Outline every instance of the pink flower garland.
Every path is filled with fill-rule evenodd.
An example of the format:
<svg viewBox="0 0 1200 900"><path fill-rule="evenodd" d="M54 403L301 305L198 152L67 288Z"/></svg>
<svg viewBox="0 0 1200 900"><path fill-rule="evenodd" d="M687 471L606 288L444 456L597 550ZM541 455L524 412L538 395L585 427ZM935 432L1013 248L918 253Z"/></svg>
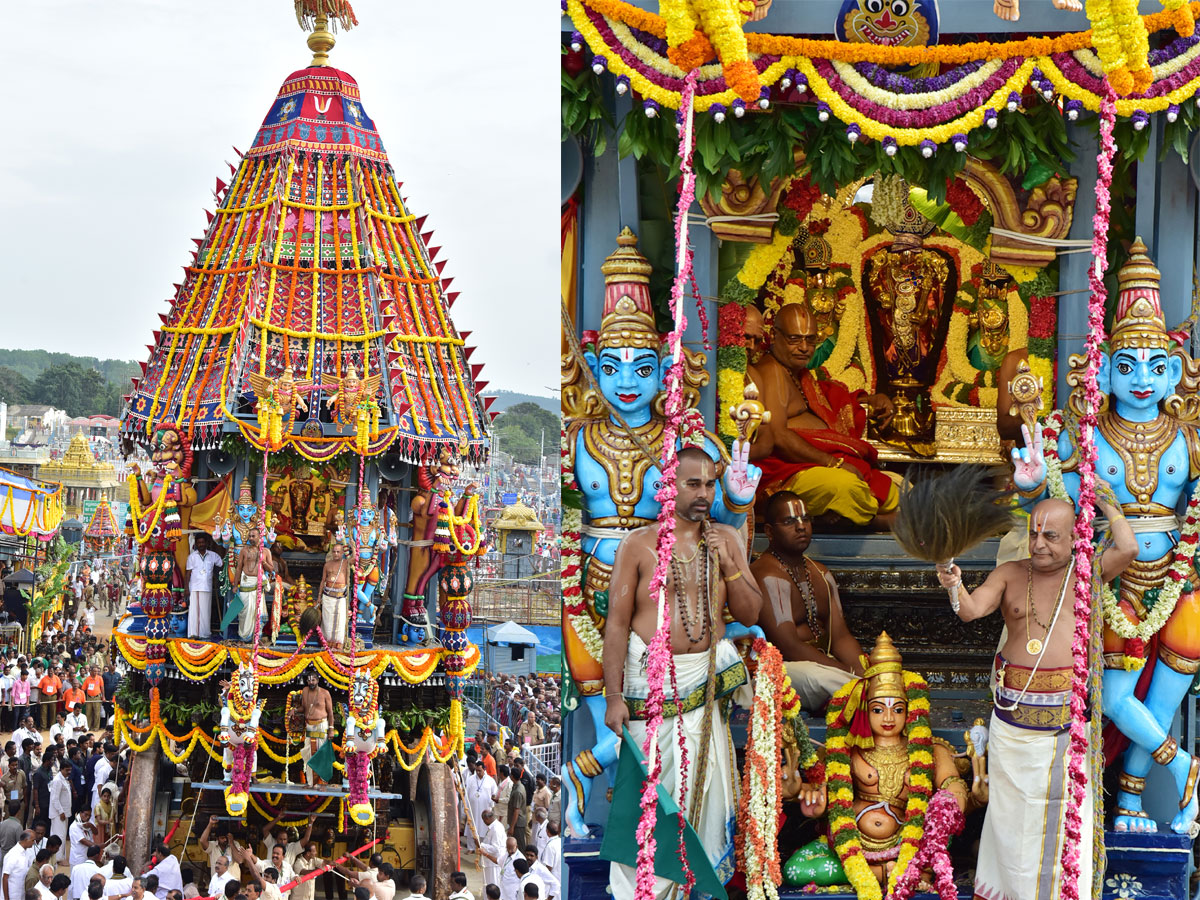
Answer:
<svg viewBox="0 0 1200 900"><path fill-rule="evenodd" d="M926 811L924 833L917 853L898 880L891 896L892 900L908 900L916 890L923 872L928 868L933 868L936 891L942 900L956 900L958 893L954 880L954 874L948 851L950 839L961 832L966 820L954 795L946 790L939 790L930 801Z"/></svg>
<svg viewBox="0 0 1200 900"><path fill-rule="evenodd" d="M1112 88L1106 84L1107 91L1101 106L1100 123L1100 149L1097 159L1096 210L1093 220L1093 264L1089 271L1089 326L1085 344L1084 415L1080 418L1079 445L1079 510L1074 529L1075 577L1072 714L1068 755L1069 789L1062 860L1063 880L1060 894L1066 900L1079 900L1081 813L1088 778L1085 767L1088 756L1087 703L1089 665L1088 661L1093 551L1093 531L1097 450L1094 435L1101 394L1097 384L1104 330L1106 292L1103 280L1107 259L1107 241L1110 213L1110 191L1116 146L1113 137L1116 113Z"/></svg>
<svg viewBox="0 0 1200 900"><path fill-rule="evenodd" d="M641 813L636 835L638 846L635 900L653 900L655 883L654 860L656 852L655 829L657 814L657 789L661 778L662 762L657 750L657 735L662 722L663 690L668 671L673 662L670 639L671 619L665 588L675 539L674 528L677 459L675 445L683 414L683 364L682 341L687 322L683 302L684 290L690 279L691 257L687 250L687 215L695 196L695 177L692 165L693 129L692 105L697 77L693 70L685 81L681 109L681 183L675 223L678 270L672 287L673 329L668 338L674 359L666 377L665 425L662 442L662 482L656 498L661 504L657 537L657 561L648 592L659 604L659 624L648 650L647 674L646 733L643 750L651 764L640 801ZM681 852L687 884L685 894L690 892L695 877Z"/></svg>

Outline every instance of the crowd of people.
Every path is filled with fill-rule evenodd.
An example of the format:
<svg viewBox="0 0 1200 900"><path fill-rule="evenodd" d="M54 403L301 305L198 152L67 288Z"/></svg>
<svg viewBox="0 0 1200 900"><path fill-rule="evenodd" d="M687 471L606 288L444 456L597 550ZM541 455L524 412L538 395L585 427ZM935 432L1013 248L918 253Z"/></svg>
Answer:
<svg viewBox="0 0 1200 900"><path fill-rule="evenodd" d="M495 732L478 731L467 751L463 771L463 837L467 853L477 853L483 869L485 896L491 900L556 900L561 897L561 813L562 795L560 778L542 773L532 774L520 750L527 744L500 740ZM467 900L465 876L454 899ZM529 713L528 724L534 728L540 728ZM455 873L452 879L454 883L461 873Z"/></svg>
<svg viewBox="0 0 1200 900"><path fill-rule="evenodd" d="M547 674L515 675L488 673L484 680L485 706L491 718L515 732L517 744L529 743L534 745L557 742L561 735L561 689L558 678Z"/></svg>

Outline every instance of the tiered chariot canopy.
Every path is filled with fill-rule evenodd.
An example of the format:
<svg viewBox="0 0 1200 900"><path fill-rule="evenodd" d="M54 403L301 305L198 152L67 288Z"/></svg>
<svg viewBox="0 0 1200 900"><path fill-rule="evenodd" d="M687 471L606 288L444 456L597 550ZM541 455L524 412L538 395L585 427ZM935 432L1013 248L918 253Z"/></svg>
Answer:
<svg viewBox="0 0 1200 900"><path fill-rule="evenodd" d="M122 530L118 528L111 508L107 499L101 499L94 511L84 532L85 539L95 544L111 543L121 539L123 535Z"/></svg>
<svg viewBox="0 0 1200 900"><path fill-rule="evenodd" d="M218 206L179 285L126 407L121 432L133 441L148 443L157 424L177 422L196 448L216 445L231 419L257 447L265 443L254 423L255 381L280 377L289 365L298 384L313 388L304 397L308 407L284 438L313 458L327 458L354 446L354 437L330 422L326 401L351 372L365 381L381 377L381 422L367 452L373 456L390 448L410 461L432 459L440 445L466 443L475 463L486 455L489 398L480 398L479 365L470 365L470 351L448 314L454 298L421 229L424 219L409 212L375 125L364 108L357 83L349 74L324 64L333 41L320 14L308 44L316 53L313 64L288 76L228 185L217 179Z"/></svg>

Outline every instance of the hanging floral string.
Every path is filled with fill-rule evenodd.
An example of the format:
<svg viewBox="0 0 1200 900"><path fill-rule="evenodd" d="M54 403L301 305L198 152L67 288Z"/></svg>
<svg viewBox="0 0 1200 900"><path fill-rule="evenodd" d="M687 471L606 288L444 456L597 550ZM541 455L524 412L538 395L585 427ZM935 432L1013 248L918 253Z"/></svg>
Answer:
<svg viewBox="0 0 1200 900"><path fill-rule="evenodd" d="M673 329L668 338L673 360L666 378L665 423L662 442L662 483L656 497L661 506L656 546L657 562L649 587L649 594L658 604L658 627L648 649L647 675L646 734L643 749L649 763L649 774L643 786L640 818L637 830L638 853L635 897L639 900L653 900L655 883L654 862L656 847L654 832L657 815L657 792L662 766L657 750L657 734L662 722L663 692L668 666L672 659L670 639L671 619L665 587L675 540L674 527L677 458L675 445L683 414L683 337L687 322L683 300L691 269L687 243L687 214L695 197L695 175L692 167L693 131L692 101L697 77L693 70L684 82L680 148L681 172L680 191L675 220L676 232L677 272L672 288ZM688 881L694 878L685 858L680 856Z"/></svg>
<svg viewBox="0 0 1200 900"><path fill-rule="evenodd" d="M948 849L950 840L961 832L966 821L954 795L946 790L940 790L933 796L926 811L924 832L916 856L898 879L891 897L895 900L908 900L917 889L924 870L932 868L936 890L941 900L956 900L958 893Z"/></svg>
<svg viewBox="0 0 1200 900"><path fill-rule="evenodd" d="M1071 705L1072 715L1068 755L1069 791L1062 856L1063 879L1061 893L1064 900L1079 900L1081 809L1087 788L1088 730L1087 708L1091 604L1091 580L1086 574L1092 572L1094 515L1097 451L1094 434L1101 395L1097 383L1104 337L1104 317L1106 290L1104 285L1110 212L1110 191L1116 147L1113 138L1116 114L1115 96L1110 85L1100 109L1100 148L1097 158L1096 209L1093 219L1093 254L1095 261L1089 272L1089 324L1085 343L1086 365L1084 375L1084 412L1079 421L1079 509L1073 536L1076 567L1073 649L1074 666Z"/></svg>

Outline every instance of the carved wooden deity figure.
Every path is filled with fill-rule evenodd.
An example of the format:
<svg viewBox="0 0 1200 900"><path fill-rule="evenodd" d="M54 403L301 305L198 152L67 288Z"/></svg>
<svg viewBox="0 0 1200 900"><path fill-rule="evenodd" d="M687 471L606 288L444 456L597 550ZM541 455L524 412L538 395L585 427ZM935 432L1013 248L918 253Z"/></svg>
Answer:
<svg viewBox="0 0 1200 900"><path fill-rule="evenodd" d="M163 675L166 656L165 640L170 632L170 613L187 613L187 599L176 549L182 530L181 508L195 505L196 491L188 482L193 454L182 432L174 424L162 424L155 428L150 456L155 472L148 483L135 463L132 468L134 482L126 531L140 544L138 568L142 579L140 610L146 617L146 678L152 686L157 686Z"/></svg>
<svg viewBox="0 0 1200 900"><path fill-rule="evenodd" d="M442 493L449 489L461 471L459 454L453 446L447 445L442 448L436 461L418 470L418 491L411 502L412 522L412 538L409 548L409 559L402 611L405 621L401 627L401 640L406 643L421 644L425 639L427 616L425 592L430 580L444 563L447 556L434 551L434 540L439 517Z"/></svg>
<svg viewBox="0 0 1200 900"><path fill-rule="evenodd" d="M656 496L662 480L664 377L669 365L651 309L648 287L651 266L636 248L636 237L626 228L618 238L618 248L601 267L606 281L604 314L599 333L583 333L583 359L569 353L563 360L563 408L567 423L567 452L563 473L574 479L584 497L584 522L580 538L581 596L567 598L564 608L563 636L568 670L594 721L598 743L563 766L563 780L568 795L563 814L575 835L588 835L583 816L593 779L616 761L618 738L604 723L603 675L601 666L602 632L608 608L608 589L617 545L632 529L655 522L661 506ZM747 455L736 451L717 483L710 517L719 522L740 528L752 503L761 471L748 463ZM685 349L684 403L693 408L698 400L698 388L707 381L702 357ZM690 438L721 464L728 461L723 449L711 435L696 428ZM603 398L622 416L623 425L592 390L582 367L590 368Z"/></svg>
<svg viewBox="0 0 1200 900"><path fill-rule="evenodd" d="M249 803L248 789L255 770L259 723L264 702L258 700L258 678L254 662L242 662L235 671L232 682L222 683L226 690L225 702L221 713L219 738L224 746L224 764L228 773L229 786L225 792L227 809L230 815L239 816L244 815Z"/></svg>
<svg viewBox="0 0 1200 900"><path fill-rule="evenodd" d="M1194 512L1189 508L1182 535L1177 515L1186 498L1195 498L1200 484L1200 433L1197 428L1200 369L1167 331L1160 305L1158 273L1139 238L1130 248L1130 258L1118 273L1120 292L1107 354L1103 355L1097 382L1103 397L1095 437L1097 445L1096 475L1112 488L1138 539L1139 555L1120 576L1118 593L1103 592L1104 642L1103 712L1125 739L1106 742L1106 760L1112 762L1128 741L1118 781L1114 827L1117 831L1156 831L1159 825L1144 812L1141 795L1152 764L1164 766L1173 779L1180 805L1169 826L1179 834L1192 832L1200 807L1197 794L1200 759L1178 745L1171 732L1174 715L1200 669L1200 597L1189 588L1196 580ZM1025 430L1025 450L1014 450L1014 482L1026 497L1037 497L1047 492L1079 502L1078 438L1083 388L1083 357L1072 357L1068 383L1075 385L1068 410L1054 413L1031 439ZM1053 447L1061 464L1061 474L1044 464L1043 439Z"/></svg>
<svg viewBox="0 0 1200 900"><path fill-rule="evenodd" d="M986 791L981 778L970 789L948 745L931 737L929 726L928 687L923 678L903 669L901 656L886 632L881 633L869 658L863 657L865 674L837 691L827 710L828 737L826 762L830 772L828 794L818 792L813 803L803 803L804 814L817 817L828 813L836 852L818 841L803 848L784 866L789 884L836 884L836 868L829 865L839 856L851 883L857 885L854 871L864 859L872 874L886 887L901 856L903 830L908 823L922 824L927 802L936 790L948 790L965 813L969 803L986 803ZM840 789L847 766L853 794L849 802ZM834 878L820 878L828 871Z"/></svg>
<svg viewBox="0 0 1200 900"><path fill-rule="evenodd" d="M876 360L877 388L890 397L896 409L890 432L904 438L927 439L932 436L934 422L929 390L935 382L953 299L955 281L952 263L944 253L923 247L923 238L933 226L913 208L907 198L908 187L901 182L897 209L886 216L886 226L893 236L890 249L878 251L864 266L863 289L871 322L870 329Z"/></svg>

